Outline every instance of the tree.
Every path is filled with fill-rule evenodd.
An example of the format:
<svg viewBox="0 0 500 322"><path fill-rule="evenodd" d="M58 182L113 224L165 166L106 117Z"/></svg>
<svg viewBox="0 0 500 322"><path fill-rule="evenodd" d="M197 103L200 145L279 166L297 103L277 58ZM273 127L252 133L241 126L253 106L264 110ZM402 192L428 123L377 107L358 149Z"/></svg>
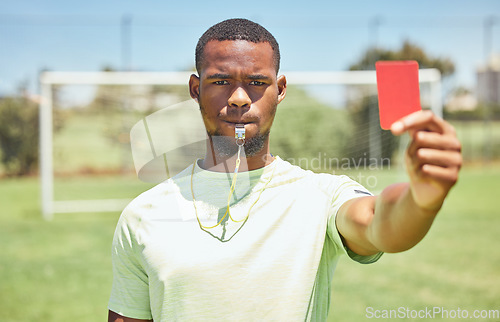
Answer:
<svg viewBox="0 0 500 322"><path fill-rule="evenodd" d="M19 176L28 174L33 171L38 162L38 136L39 130L38 107L36 104L25 97L8 97L0 100L0 140L1 160L6 175L11 176Z"/></svg>

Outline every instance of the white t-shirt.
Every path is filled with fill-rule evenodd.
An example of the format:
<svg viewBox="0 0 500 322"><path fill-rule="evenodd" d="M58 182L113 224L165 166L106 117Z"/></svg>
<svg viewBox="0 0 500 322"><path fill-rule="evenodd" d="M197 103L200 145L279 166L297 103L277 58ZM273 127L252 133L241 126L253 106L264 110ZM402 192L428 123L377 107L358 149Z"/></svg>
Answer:
<svg viewBox="0 0 500 322"><path fill-rule="evenodd" d="M277 157L274 161L263 169L239 173L235 192L230 201L230 214L225 215L229 188L233 174L205 171L196 164L139 196L126 207L119 220L113 241L112 256L114 276L109 309L124 316L159 321L326 321L330 304L331 284L334 270L340 255L347 253L335 225L335 216L341 205L347 200L369 194L365 188L347 177L315 173L304 170ZM382 254L366 257L358 256L349 251L349 257L363 263L375 262Z"/></svg>

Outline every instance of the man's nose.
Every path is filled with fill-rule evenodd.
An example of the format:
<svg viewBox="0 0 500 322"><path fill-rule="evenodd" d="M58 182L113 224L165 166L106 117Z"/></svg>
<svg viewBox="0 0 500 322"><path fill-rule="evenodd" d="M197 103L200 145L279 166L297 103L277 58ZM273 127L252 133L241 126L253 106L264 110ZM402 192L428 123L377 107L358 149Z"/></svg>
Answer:
<svg viewBox="0 0 500 322"><path fill-rule="evenodd" d="M239 86L238 86L231 94L228 100L228 102L229 106L236 107L250 107L251 103L251 100L247 92L243 87Z"/></svg>

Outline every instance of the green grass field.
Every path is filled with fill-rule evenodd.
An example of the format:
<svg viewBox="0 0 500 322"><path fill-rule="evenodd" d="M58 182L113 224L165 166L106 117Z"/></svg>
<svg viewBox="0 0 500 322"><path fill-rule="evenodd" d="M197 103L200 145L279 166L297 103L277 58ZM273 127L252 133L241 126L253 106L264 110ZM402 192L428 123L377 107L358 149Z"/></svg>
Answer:
<svg viewBox="0 0 500 322"><path fill-rule="evenodd" d="M452 192L429 235L415 248L402 254L393 255L387 254L376 264L360 265L343 258L339 264L334 280L330 321L358 321L369 320L366 316L367 306L377 310L396 310L400 307L411 310L439 307L449 310L500 310L500 252L498 248L500 240L500 213L496 207L496 196L500 180L500 165L490 164L487 168L465 167L457 186ZM108 299L111 283L110 243L120 213L94 213L56 214L52 222L43 221L40 212L39 183L36 177L17 179L0 179L0 321L106 321ZM57 172L66 175L56 178L55 193L56 200L112 198L132 198L152 185L140 182L134 175L116 175L120 168L132 169L133 165L128 145L121 145L105 137L116 124L109 123L112 118L92 114L69 115L64 126L54 137L54 167ZM464 144L464 156L469 160L480 161L484 139L482 123L456 123L458 134ZM391 171L353 171L349 174L375 192L388 184L405 178L394 166ZM496 123L490 137L497 142L500 137L500 125ZM336 126L346 122L346 115L336 111L335 118ZM291 102L301 106L300 95ZM312 140L305 141L298 144L302 147ZM99 172L100 176L82 175ZM500 321L499 317L483 321ZM309 120L306 124L317 124ZM498 147L493 154L498 155Z"/></svg>
<svg viewBox="0 0 500 322"><path fill-rule="evenodd" d="M500 238L500 220L496 197L499 187L500 169L491 167L486 169L472 168L465 168L462 173L458 185L454 188L430 232L420 244L405 253L384 255L379 263L365 266L352 263L345 259L339 265L334 282L332 321L356 321L365 320L366 307L382 310L403 307L412 310L439 307L450 310L500 310L500 253L498 249ZM500 321L497 317L486 321Z"/></svg>
<svg viewBox="0 0 500 322"><path fill-rule="evenodd" d="M377 310L405 308L412 310L439 307L449 310L500 310L500 253L498 249L500 238L500 218L496 199L500 178L500 166L481 169L466 167L428 236L412 250L401 254L385 254L378 263L370 265L354 264L344 257L340 262L334 279L331 321L365 321L367 306ZM107 302L111 285L110 243L119 213L57 214L52 222L43 222L39 208L39 184L36 178L4 179L0 182L0 321L105 321L107 313ZM133 177L87 177L58 180L58 194L61 199L86 196L91 186L92 193L104 197L117 194L134 196L148 187ZM379 172L377 184L382 186L397 178L392 173ZM484 319L484 321L497 321L500 319Z"/></svg>

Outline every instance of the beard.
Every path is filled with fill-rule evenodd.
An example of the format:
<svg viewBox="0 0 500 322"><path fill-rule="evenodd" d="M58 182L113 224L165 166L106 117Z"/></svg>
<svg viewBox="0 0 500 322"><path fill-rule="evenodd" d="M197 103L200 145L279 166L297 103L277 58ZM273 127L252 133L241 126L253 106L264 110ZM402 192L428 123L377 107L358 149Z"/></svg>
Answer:
<svg viewBox="0 0 500 322"><path fill-rule="evenodd" d="M228 158L233 156L237 154L238 150L238 146L234 137L225 136L217 131L216 132L208 134L213 144L212 145L216 156L220 158ZM260 133L254 137L245 139L245 142L243 146L245 155L247 157L252 157L256 155L261 152L265 145L268 139L269 135L269 130L265 133Z"/></svg>

